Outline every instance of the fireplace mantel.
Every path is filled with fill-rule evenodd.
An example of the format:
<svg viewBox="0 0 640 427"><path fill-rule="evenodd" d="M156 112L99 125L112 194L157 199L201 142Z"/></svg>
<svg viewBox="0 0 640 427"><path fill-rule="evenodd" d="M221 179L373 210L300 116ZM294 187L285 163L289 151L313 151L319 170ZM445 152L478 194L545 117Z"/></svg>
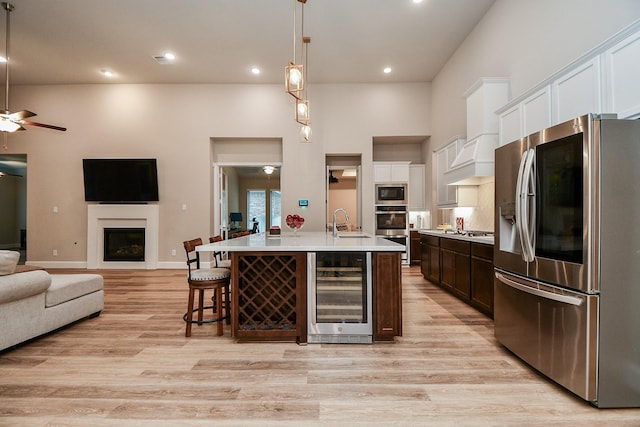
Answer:
<svg viewBox="0 0 640 427"><path fill-rule="evenodd" d="M158 262L159 210L159 206L155 204L127 204L123 205L111 204L89 204L88 209L87 254L87 269L156 269ZM104 262L104 228L129 228L132 227L145 228L145 261L141 262L126 261L122 262Z"/></svg>

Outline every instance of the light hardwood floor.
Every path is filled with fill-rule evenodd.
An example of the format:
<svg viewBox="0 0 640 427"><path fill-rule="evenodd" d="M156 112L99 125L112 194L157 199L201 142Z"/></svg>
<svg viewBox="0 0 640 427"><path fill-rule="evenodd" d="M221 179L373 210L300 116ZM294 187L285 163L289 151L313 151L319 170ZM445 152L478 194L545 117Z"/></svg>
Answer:
<svg viewBox="0 0 640 427"><path fill-rule="evenodd" d="M599 410L587 404L535 373L495 342L491 320L423 279L417 267L403 268L403 336L392 344L356 345L297 345L293 343L237 343L230 338L229 326L225 326L225 336L216 338L214 325L194 326L192 338L185 338L182 316L188 301L185 272L176 270L141 271L101 270L105 278L105 309L100 317L86 320L14 349L0 353L0 426L156 426L345 426L640 426L640 409Z"/></svg>

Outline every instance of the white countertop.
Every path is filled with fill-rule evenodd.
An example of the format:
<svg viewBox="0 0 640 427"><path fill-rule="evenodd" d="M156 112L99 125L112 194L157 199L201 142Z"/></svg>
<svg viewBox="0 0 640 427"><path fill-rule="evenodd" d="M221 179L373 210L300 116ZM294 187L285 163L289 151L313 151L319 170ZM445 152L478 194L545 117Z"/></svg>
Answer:
<svg viewBox="0 0 640 427"><path fill-rule="evenodd" d="M444 230L434 230L423 229L419 230L419 234L425 234L439 237L443 237L466 241L494 245L494 236L472 236L450 233L445 233Z"/></svg>
<svg viewBox="0 0 640 427"><path fill-rule="evenodd" d="M381 237L359 233L341 232L337 238L333 238L332 233L316 232L298 232L296 236L291 232L284 232L279 236L272 236L264 232L214 243L205 244L196 248L197 251L211 252L216 251L231 252L268 251L309 252L342 251L401 252L405 249L404 245L392 242Z"/></svg>

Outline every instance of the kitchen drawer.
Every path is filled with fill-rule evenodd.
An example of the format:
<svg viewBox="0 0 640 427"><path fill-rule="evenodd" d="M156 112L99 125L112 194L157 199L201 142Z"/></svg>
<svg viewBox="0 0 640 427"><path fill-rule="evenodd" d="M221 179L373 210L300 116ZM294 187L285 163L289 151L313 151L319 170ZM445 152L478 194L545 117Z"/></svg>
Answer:
<svg viewBox="0 0 640 427"><path fill-rule="evenodd" d="M421 237L421 243L424 244L435 246L439 246L439 242L440 238L436 236L434 236L422 234Z"/></svg>
<svg viewBox="0 0 640 427"><path fill-rule="evenodd" d="M440 244L441 248L465 254L470 254L470 242L453 239L446 238L442 238Z"/></svg>
<svg viewBox="0 0 640 427"><path fill-rule="evenodd" d="M493 260L493 246L491 245L476 243L471 243L471 252L472 256L486 259Z"/></svg>

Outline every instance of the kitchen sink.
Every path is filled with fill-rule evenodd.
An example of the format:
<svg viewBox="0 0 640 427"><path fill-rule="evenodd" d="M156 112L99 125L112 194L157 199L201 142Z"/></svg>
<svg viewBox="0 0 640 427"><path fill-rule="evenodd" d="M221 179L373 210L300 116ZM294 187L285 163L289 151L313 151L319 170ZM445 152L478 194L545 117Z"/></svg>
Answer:
<svg viewBox="0 0 640 427"><path fill-rule="evenodd" d="M365 238L369 237L368 235L359 233L350 233L348 234L338 234L338 238Z"/></svg>

